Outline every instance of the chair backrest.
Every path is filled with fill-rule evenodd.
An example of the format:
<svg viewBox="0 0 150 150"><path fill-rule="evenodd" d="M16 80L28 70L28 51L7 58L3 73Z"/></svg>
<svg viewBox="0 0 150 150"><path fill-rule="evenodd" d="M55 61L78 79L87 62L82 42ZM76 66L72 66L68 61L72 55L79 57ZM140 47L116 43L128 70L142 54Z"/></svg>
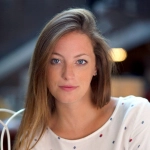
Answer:
<svg viewBox="0 0 150 150"><path fill-rule="evenodd" d="M11 115L11 116L5 123L1 120L0 119L0 123L3 127L1 134L0 141L0 149L3 150L4 148L4 143L3 145L4 141L4 134L6 131L7 139L7 146L8 150L11 150L11 145L10 132L8 126L8 125L13 119L24 111L24 109L22 109L16 112L8 109L0 108L0 112L4 112L12 114Z"/></svg>

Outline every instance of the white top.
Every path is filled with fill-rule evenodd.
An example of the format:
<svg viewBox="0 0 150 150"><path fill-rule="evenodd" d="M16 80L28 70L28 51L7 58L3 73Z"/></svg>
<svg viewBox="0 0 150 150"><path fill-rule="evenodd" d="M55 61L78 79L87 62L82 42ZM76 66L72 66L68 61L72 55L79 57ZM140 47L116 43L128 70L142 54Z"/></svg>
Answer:
<svg viewBox="0 0 150 150"><path fill-rule="evenodd" d="M109 120L99 129L93 133L81 139L75 140L69 140L59 137L48 128L39 141L33 149L34 150L150 150L150 104L146 99L139 97L130 96L123 98L124 97L117 98L118 102L115 110ZM34 140L36 141L36 137Z"/></svg>

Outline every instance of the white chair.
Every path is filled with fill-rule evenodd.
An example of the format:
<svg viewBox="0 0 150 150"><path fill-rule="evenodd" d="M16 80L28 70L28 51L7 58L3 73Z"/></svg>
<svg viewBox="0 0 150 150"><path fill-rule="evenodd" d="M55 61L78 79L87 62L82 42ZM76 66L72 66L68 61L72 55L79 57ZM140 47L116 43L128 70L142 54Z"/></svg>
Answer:
<svg viewBox="0 0 150 150"><path fill-rule="evenodd" d="M11 146L10 133L8 126L8 125L12 120L13 119L18 115L22 113L24 110L25 109L22 109L16 112L13 111L8 109L0 108L0 112L4 112L12 114L12 115L6 122L5 124L2 120L0 120L0 124L2 124L3 128L1 133L0 142L1 140L0 145L0 149L3 150L4 148L4 144L3 146L4 140L4 134L6 131L7 137L7 141L8 147L7 145L8 149L9 150L11 150Z"/></svg>

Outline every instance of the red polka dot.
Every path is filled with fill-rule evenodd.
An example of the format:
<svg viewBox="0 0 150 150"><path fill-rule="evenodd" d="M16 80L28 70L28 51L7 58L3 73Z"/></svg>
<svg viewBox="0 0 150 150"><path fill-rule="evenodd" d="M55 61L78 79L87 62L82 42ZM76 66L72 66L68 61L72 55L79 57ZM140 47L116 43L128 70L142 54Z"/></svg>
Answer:
<svg viewBox="0 0 150 150"><path fill-rule="evenodd" d="M132 142L132 139L130 139L129 142Z"/></svg>
<svg viewBox="0 0 150 150"><path fill-rule="evenodd" d="M104 134L100 134L100 137L104 136L102 135Z"/></svg>

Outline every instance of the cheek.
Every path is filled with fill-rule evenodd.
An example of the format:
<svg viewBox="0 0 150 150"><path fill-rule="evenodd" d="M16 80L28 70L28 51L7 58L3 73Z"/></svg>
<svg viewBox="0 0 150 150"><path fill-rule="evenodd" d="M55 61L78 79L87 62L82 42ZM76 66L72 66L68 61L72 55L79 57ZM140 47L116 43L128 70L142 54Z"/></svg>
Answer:
<svg viewBox="0 0 150 150"><path fill-rule="evenodd" d="M93 77L93 71L89 69L85 70L79 75L79 77L81 82L83 83L83 81L85 85L86 83L86 85L91 83L91 81Z"/></svg>

